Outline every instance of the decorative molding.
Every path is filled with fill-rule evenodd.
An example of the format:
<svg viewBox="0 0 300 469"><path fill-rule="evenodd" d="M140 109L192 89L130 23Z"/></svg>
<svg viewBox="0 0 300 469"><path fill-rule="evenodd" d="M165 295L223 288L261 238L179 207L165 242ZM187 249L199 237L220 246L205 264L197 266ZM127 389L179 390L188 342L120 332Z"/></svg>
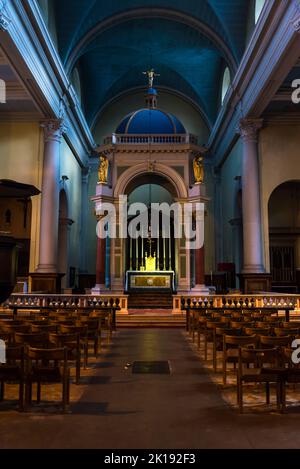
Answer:
<svg viewBox="0 0 300 469"><path fill-rule="evenodd" d="M66 122L62 119L50 119L42 121L41 122L41 126L44 130L44 134L45 142L51 142L55 141L60 143L63 135L66 130L65 123Z"/></svg>

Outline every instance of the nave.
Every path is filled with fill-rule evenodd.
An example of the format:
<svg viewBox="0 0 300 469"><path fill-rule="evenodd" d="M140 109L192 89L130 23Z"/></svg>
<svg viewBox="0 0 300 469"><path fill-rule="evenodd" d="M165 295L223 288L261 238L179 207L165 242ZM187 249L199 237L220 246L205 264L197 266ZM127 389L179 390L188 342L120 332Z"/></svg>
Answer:
<svg viewBox="0 0 300 469"><path fill-rule="evenodd" d="M83 371L80 386L71 386L71 402L70 413L64 415L58 412L56 407L47 406L43 403L27 413L19 413L10 409L2 402L0 409L0 448L105 448L111 449L156 448L160 449L177 448L295 448L299 447L298 418L297 408L284 415L277 413L275 405L270 413L264 405L245 409L244 415L239 415L237 411L234 380L230 377L225 392L213 373L210 356L206 366L203 361L203 349L199 352L185 331L180 329L123 329L115 333L113 342L109 345L105 341L100 359L90 358L88 369ZM170 361L171 374L133 374L131 364L140 361ZM52 396L48 389L43 392L44 400Z"/></svg>

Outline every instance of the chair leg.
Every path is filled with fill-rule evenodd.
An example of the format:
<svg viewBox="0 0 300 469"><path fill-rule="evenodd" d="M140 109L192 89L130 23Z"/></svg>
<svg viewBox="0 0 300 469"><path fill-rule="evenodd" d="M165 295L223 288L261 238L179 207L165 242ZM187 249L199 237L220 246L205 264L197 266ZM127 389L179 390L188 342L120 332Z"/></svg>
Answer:
<svg viewBox="0 0 300 469"><path fill-rule="evenodd" d="M198 350L200 350L201 342L201 336L200 331L198 328L197 334L198 338L197 336L198 340L198 344L197 344L198 346Z"/></svg>
<svg viewBox="0 0 300 469"><path fill-rule="evenodd" d="M0 386L0 401L2 402L4 400L5 386L5 385L4 381L1 381Z"/></svg>
<svg viewBox="0 0 300 469"><path fill-rule="evenodd" d="M205 349L205 353L204 358L206 362L208 357L207 342L207 336L205 333L205 341L204 345Z"/></svg>
<svg viewBox="0 0 300 469"><path fill-rule="evenodd" d="M242 414L243 412L243 384L241 379L239 379L238 382L238 395L239 413Z"/></svg>
<svg viewBox="0 0 300 469"><path fill-rule="evenodd" d="M79 385L80 381L81 364L81 358L80 353L76 361L76 385Z"/></svg>
<svg viewBox="0 0 300 469"><path fill-rule="evenodd" d="M96 360L98 357L98 347L99 349L98 344L98 337L96 337L94 343L94 353Z"/></svg>
<svg viewBox="0 0 300 469"><path fill-rule="evenodd" d="M41 402L41 382L38 382L37 385L37 404L40 404Z"/></svg>
<svg viewBox="0 0 300 469"><path fill-rule="evenodd" d="M268 382L266 382L266 404L269 405L270 403L270 383Z"/></svg>
<svg viewBox="0 0 300 469"><path fill-rule="evenodd" d="M277 399L279 401L280 401L277 405L278 410L282 411L280 412L285 412L286 410L286 384L284 380L281 380L277 385L277 386L279 389L277 392L279 395Z"/></svg>
<svg viewBox="0 0 300 469"><path fill-rule="evenodd" d="M214 341L213 348L213 369L216 374L217 371L217 353L216 344Z"/></svg>
<svg viewBox="0 0 300 469"><path fill-rule="evenodd" d="M22 412L24 411L24 382L22 378L19 385L19 411Z"/></svg>
<svg viewBox="0 0 300 469"><path fill-rule="evenodd" d="M226 357L223 357L223 384L226 385L227 383L227 364Z"/></svg>

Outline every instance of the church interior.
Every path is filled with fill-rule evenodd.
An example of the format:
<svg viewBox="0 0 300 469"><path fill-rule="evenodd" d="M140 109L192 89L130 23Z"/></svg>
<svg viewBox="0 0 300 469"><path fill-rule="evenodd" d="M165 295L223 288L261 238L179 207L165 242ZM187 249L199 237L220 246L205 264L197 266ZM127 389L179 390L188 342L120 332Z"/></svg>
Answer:
<svg viewBox="0 0 300 469"><path fill-rule="evenodd" d="M300 439L294 412L299 411L300 374L296 340L300 338L300 7L299 0L113 0L0 0L0 305L0 449L46 448L132 448L299 448ZM281 435L293 432L294 441Z"/></svg>

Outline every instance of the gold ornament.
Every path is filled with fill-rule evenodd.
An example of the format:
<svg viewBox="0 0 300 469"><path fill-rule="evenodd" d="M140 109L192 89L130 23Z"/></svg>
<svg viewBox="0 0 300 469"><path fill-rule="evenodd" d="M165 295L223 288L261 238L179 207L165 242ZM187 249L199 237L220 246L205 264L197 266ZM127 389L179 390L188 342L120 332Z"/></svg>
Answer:
<svg viewBox="0 0 300 469"><path fill-rule="evenodd" d="M196 184L202 184L204 181L204 166L203 162L204 160L203 156L199 155L198 156L194 158L193 165L195 181Z"/></svg>
<svg viewBox="0 0 300 469"><path fill-rule="evenodd" d="M106 184L108 179L108 176L109 162L106 156L102 155L100 157L100 163L98 171L98 183L102 184Z"/></svg>

